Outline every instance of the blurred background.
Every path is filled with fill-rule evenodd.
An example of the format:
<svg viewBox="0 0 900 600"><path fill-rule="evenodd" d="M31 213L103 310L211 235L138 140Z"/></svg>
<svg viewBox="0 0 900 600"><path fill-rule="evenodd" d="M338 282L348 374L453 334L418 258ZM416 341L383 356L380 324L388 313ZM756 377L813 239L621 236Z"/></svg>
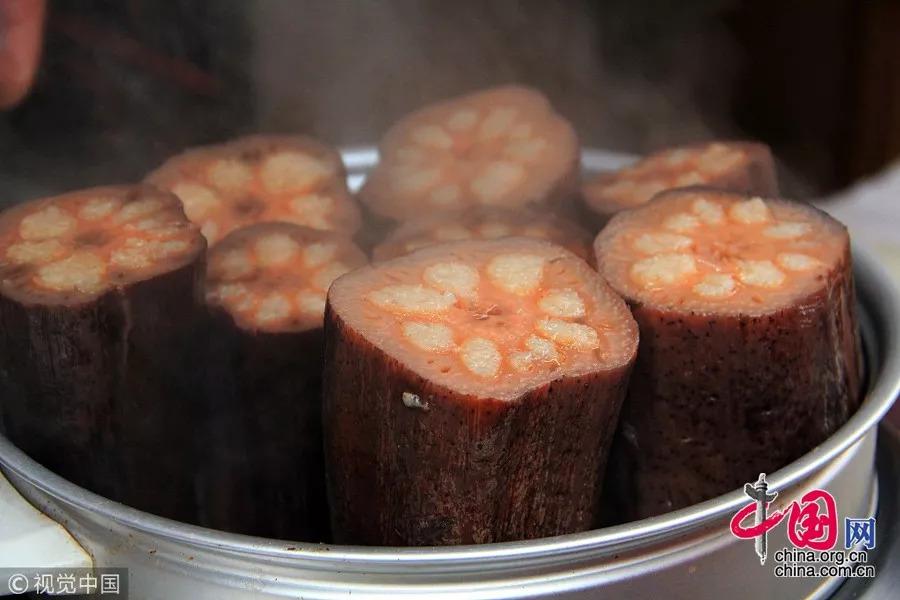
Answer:
<svg viewBox="0 0 900 600"><path fill-rule="evenodd" d="M431 101L498 83L519 82L540 88L577 127L585 145L639 154L666 145L712 137L757 138L773 146L788 194L806 199L832 193L888 166L900 152L900 3L892 0L797 0L693 0L675 3L658 0L488 0L258 0L58 0L48 3L42 58L31 93L15 107L0 112L0 198L5 204L48 192L138 178L169 155L186 147L253 131L307 132L337 145L372 144L398 116Z"/></svg>

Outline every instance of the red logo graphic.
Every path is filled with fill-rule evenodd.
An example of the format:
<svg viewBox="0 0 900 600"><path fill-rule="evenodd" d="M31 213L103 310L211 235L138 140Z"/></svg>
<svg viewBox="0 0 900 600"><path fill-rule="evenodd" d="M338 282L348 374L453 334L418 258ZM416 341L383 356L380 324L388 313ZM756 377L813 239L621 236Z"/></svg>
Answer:
<svg viewBox="0 0 900 600"><path fill-rule="evenodd" d="M764 474L760 474L759 480L754 484L746 484L745 493L754 500L735 514L730 523L732 534L741 539L755 539L756 551L763 565L765 561L767 552L766 543L767 532L776 526L787 516L787 534L790 541L796 547L821 551L832 550L837 542L838 523L836 503L833 496L825 490L815 489L803 495L799 501L794 501L784 510L767 514L768 504L777 497L777 493L769 493ZM755 515L754 525L744 526L742 523L751 515Z"/></svg>

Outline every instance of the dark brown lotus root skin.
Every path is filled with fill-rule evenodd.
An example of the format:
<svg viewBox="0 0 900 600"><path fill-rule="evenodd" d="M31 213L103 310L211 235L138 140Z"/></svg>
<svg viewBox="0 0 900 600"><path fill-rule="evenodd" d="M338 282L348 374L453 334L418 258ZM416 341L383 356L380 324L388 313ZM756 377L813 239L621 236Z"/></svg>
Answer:
<svg viewBox="0 0 900 600"><path fill-rule="evenodd" d="M193 370L197 323L202 322L201 284L204 271L204 244L192 262L167 273L112 290L78 305L45 305L16 301L0 293L0 380L4 434L33 459L72 482L108 498L168 518L196 522L197 506L193 480L196 467L194 437L199 417L197 379Z"/></svg>
<svg viewBox="0 0 900 600"><path fill-rule="evenodd" d="M247 331L235 325L233 318L221 307L211 307L206 382L206 394L212 416L207 428L209 455L205 460L201 487L204 491L204 525L236 533L281 539L316 542L328 540L328 516L325 493L321 422L321 372L323 348L322 328L280 332Z"/></svg>
<svg viewBox="0 0 900 600"><path fill-rule="evenodd" d="M529 539L592 529L599 520L600 481L631 365L587 376L562 378L510 402L462 395L425 380L363 338L327 306L325 323L326 357L323 385L326 470L335 543L398 546L419 546L482 543ZM416 393L423 407L407 407L401 399L404 392Z"/></svg>
<svg viewBox="0 0 900 600"><path fill-rule="evenodd" d="M688 506L737 489L764 472L770 474L814 449L845 423L861 403L862 367L849 248L844 259L828 277L823 289L791 307L758 317L680 315L646 306L632 306L641 334L638 357L614 442L606 482L616 513L625 521L646 518Z"/></svg>

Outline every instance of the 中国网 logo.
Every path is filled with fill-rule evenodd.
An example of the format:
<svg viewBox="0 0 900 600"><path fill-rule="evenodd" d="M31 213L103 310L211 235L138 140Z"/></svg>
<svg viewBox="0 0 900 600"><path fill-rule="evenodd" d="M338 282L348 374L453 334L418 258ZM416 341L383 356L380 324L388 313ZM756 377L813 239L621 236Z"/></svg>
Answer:
<svg viewBox="0 0 900 600"><path fill-rule="evenodd" d="M768 552L767 545L767 533L787 518L787 538L795 548L823 552L833 550L837 544L838 532L838 514L836 502L832 494L825 490L815 489L805 493L801 498L790 503L786 508L769 512L771 502L777 498L777 492L769 492L765 474L761 473L757 481L745 485L744 492L752 500L731 518L730 528L734 536L741 539L754 539L755 549L761 564L765 564ZM870 550L875 548L875 517L862 519L845 517L844 538L845 549L853 548ZM752 524L746 523L752 515Z"/></svg>

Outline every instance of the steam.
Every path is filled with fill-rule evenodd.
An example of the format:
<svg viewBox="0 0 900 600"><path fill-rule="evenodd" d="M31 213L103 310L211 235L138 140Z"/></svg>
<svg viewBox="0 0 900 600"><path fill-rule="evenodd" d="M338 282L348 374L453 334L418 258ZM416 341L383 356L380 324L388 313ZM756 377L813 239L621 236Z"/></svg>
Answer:
<svg viewBox="0 0 900 600"><path fill-rule="evenodd" d="M289 130L311 133L338 145L371 144L399 117L427 103L498 84L516 82L536 87L546 94L561 113L572 120L586 145L640 152L664 145L709 138L713 124L721 130L727 93L699 86L701 81L718 80L726 90L735 58L722 31L692 36L690 44L672 42L675 52L671 57L665 44L650 53L625 37L636 28L636 17L625 4L596 13L595 3L499 0L491 2L450 2L401 0L388 2L306 2L301 9L293 2L261 2L256 5L254 65L258 125L265 131ZM672 68L659 55L683 65L697 65L694 69ZM711 68L709 56L718 57Z"/></svg>
<svg viewBox="0 0 900 600"><path fill-rule="evenodd" d="M244 3L174 3L149 14L138 4L88 3L79 8L51 6L41 74L30 98L17 110L0 116L0 177L13 181L7 201L97 184L138 179L167 157L189 147L255 131L306 133L338 146L372 145L399 117L430 102L500 84L518 82L545 92L559 112L574 123L584 146L641 154L664 146L714 137L745 137L731 119L733 81L743 59L720 14L731 0L698 0L689 4L633 1L459 0L264 0ZM188 85L200 72L214 83L204 96ZM168 77L158 66L176 63L191 77Z"/></svg>

